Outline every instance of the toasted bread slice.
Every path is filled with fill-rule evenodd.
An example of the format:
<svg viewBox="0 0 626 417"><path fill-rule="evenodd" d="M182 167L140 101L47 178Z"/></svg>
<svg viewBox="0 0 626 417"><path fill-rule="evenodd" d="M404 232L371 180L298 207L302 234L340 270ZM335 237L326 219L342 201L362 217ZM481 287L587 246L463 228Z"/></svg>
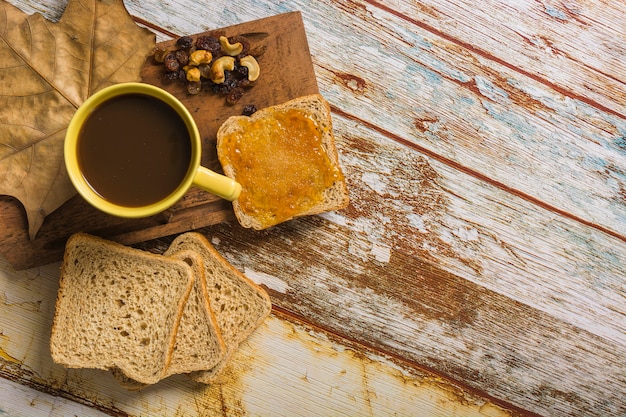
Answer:
<svg viewBox="0 0 626 417"><path fill-rule="evenodd" d="M160 380L169 364L181 316L194 282L194 275L190 266L182 260L164 257L115 243L82 233L71 236L66 245L50 342L51 355L54 361L70 368L120 369L125 375L142 384L151 384Z"/></svg>
<svg viewBox="0 0 626 417"><path fill-rule="evenodd" d="M262 322L271 313L271 301L265 290L250 280L227 261L222 256L204 236L195 232L190 232L177 236L164 255L171 255L183 250L194 251L202 257L204 266L210 303L215 314L221 334L226 346L226 355L215 367L191 374L193 379L199 382L210 383L214 382L232 354L239 346Z"/></svg>
<svg viewBox="0 0 626 417"><path fill-rule="evenodd" d="M330 107L320 94L298 97L282 104L262 109L250 116L232 116L223 123L217 133L217 148L218 158L225 174L242 185L241 195L233 204L235 215L243 227L261 230L294 218L345 208L349 203L348 189L339 162L332 126Z"/></svg>

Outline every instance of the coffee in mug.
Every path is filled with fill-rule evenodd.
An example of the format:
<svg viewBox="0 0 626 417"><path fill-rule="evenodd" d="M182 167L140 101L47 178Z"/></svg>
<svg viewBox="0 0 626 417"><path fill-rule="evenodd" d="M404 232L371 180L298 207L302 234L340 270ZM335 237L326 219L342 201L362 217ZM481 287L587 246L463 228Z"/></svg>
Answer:
<svg viewBox="0 0 626 417"><path fill-rule="evenodd" d="M106 88L94 94L81 105L68 126L64 148L66 166L71 180L81 195L90 203L105 212L123 217L142 217L155 214L171 206L193 185L232 201L238 197L242 186L231 179L200 166L201 148L200 134L191 115L180 101L164 90L152 85L140 83L123 83Z"/></svg>
<svg viewBox="0 0 626 417"><path fill-rule="evenodd" d="M119 205L130 207L149 205L165 198L175 190L185 177L191 165L191 141L184 122L175 110L165 103L151 96L142 94L129 94L116 97L101 104L88 116L80 131L77 145L78 164L85 179L92 189L107 200Z"/></svg>

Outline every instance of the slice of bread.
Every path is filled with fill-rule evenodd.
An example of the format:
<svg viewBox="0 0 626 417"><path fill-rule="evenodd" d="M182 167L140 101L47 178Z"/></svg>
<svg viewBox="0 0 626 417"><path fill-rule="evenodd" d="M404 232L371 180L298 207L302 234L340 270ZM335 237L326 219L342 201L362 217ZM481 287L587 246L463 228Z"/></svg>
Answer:
<svg viewBox="0 0 626 417"><path fill-rule="evenodd" d="M232 116L223 123L217 132L217 148L218 158L226 175L242 184L242 192L238 200L232 203L237 220L243 227L261 230L294 218L345 208L350 203L346 182L339 163L332 126L330 106L320 94L298 97L282 104L262 109L250 116Z"/></svg>
<svg viewBox="0 0 626 417"><path fill-rule="evenodd" d="M165 375L171 375L209 369L216 365L225 357L226 347L220 332L217 321L209 301L204 263L202 257L194 251L182 250L169 255L175 258L185 261L192 267L196 278L189 298L184 307L179 328L177 334L171 361Z"/></svg>
<svg viewBox="0 0 626 417"><path fill-rule="evenodd" d="M183 250L192 250L202 257L205 269L205 274L210 303L215 314L221 334L226 346L226 354L223 360L210 369L192 373L192 378L198 382L209 383L214 382L232 354L239 346L262 322L271 313L271 301L265 290L250 280L227 261L204 236L196 232L190 232L177 236L164 255L171 255Z"/></svg>
<svg viewBox="0 0 626 417"><path fill-rule="evenodd" d="M182 260L164 257L122 245L79 232L70 237L66 245L62 267L50 342L51 355L54 361L70 368L118 369L129 378L143 384L154 384L162 378L171 358L177 332L184 307L194 284L194 275L191 267Z"/></svg>
<svg viewBox="0 0 626 417"><path fill-rule="evenodd" d="M176 374L189 373L213 368L225 357L226 348L219 330L217 321L210 305L206 282L204 264L201 256L194 251L182 250L169 255L175 258L182 260L191 266L195 277L194 284L188 299L184 306L169 365L164 374L163 378ZM115 368L111 371L121 385L130 390L138 390L146 386L128 377L122 370Z"/></svg>
<svg viewBox="0 0 626 417"><path fill-rule="evenodd" d="M111 372L114 377L121 386L130 391L138 391L144 388L150 384L141 383L130 378L126 376L122 370L116 367L113 368L111 368Z"/></svg>

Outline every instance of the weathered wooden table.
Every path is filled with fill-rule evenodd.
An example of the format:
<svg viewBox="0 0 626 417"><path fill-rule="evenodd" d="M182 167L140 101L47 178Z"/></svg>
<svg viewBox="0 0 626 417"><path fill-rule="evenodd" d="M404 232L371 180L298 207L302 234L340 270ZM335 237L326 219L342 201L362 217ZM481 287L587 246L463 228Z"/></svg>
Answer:
<svg viewBox="0 0 626 417"><path fill-rule="evenodd" d="M236 267L269 290L274 306L273 314L239 351L232 369L221 383L204 387L177 376L138 392L126 392L106 371L68 370L51 363L48 342L59 274L57 262L17 272L5 258L0 258L0 414L9 416L122 415L152 416L277 415L570 416L626 416L626 2L583 1L358 0L220 1L125 1L135 21L155 31L159 41L293 11L301 11L319 90L331 104L340 157L350 188L351 204L346 210L297 220L260 233L242 229L228 216L201 230ZM38 12L54 22L63 14L65 0L9 1L28 13ZM158 251L168 240L153 240L147 245Z"/></svg>

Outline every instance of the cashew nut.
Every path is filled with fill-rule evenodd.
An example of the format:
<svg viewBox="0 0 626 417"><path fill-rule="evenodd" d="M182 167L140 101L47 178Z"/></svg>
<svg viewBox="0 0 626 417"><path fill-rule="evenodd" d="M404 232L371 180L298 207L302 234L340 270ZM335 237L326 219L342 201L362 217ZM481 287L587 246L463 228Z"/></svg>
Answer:
<svg viewBox="0 0 626 417"><path fill-rule="evenodd" d="M229 55L232 56L236 56L240 54L243 50L243 45L241 42L237 42L233 44L230 43L227 37L223 36L219 36L219 41L223 50Z"/></svg>
<svg viewBox="0 0 626 417"><path fill-rule="evenodd" d="M200 81L201 74L200 69L194 66L185 66L184 68L186 75L186 79L191 82L196 82Z"/></svg>
<svg viewBox="0 0 626 417"><path fill-rule="evenodd" d="M207 64L211 62L213 57L212 56L211 52L210 52L206 50L197 50L193 52L192 52L189 57L189 65L192 65L197 66L201 64Z"/></svg>
<svg viewBox="0 0 626 417"><path fill-rule="evenodd" d="M219 85L225 81L225 76L224 71L227 70L231 71L234 69L235 59L231 56L222 56L213 62L210 73L210 80Z"/></svg>
<svg viewBox="0 0 626 417"><path fill-rule="evenodd" d="M240 59L240 64L248 69L248 80L252 82L256 81L260 74L260 68L258 63L255 58L251 54L246 56Z"/></svg>

